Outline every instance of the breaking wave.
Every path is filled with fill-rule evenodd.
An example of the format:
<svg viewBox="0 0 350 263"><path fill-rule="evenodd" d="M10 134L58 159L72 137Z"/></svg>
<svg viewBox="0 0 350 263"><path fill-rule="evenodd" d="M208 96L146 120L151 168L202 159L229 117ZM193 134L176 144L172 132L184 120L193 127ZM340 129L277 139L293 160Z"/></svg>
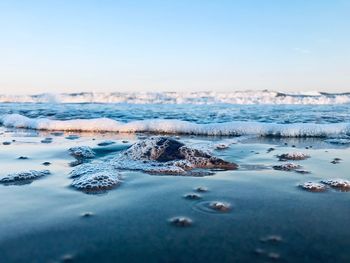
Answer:
<svg viewBox="0 0 350 263"><path fill-rule="evenodd" d="M202 124L179 120L174 120L156 119L126 122L121 122L107 118L85 119L59 120L54 120L46 118L30 118L17 114L8 114L0 117L0 122L3 126L7 127L24 128L42 130L79 131L102 132L114 132L125 133L146 132L158 134L188 134L212 136L234 136L247 135L266 136L289 137L328 137L344 135L350 135L350 123L335 123L325 124L303 123L283 124L255 122L241 122L237 121L233 122L217 123Z"/></svg>
<svg viewBox="0 0 350 263"><path fill-rule="evenodd" d="M0 95L0 102L44 103L118 103L141 104L216 104L220 103L231 104L310 104L318 105L331 104L346 104L350 103L350 93L334 93L312 92L285 93L265 90L263 91L244 91L222 92L138 92L131 93L123 92L103 93L99 92L95 93L91 92L54 94L22 95L15 96L13 95Z"/></svg>

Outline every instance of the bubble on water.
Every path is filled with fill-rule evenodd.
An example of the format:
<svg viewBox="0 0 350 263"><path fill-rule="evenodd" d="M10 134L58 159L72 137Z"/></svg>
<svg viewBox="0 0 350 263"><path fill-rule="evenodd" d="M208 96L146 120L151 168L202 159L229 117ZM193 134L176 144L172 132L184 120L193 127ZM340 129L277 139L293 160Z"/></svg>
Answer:
<svg viewBox="0 0 350 263"><path fill-rule="evenodd" d="M61 259L62 262L73 262L74 260L74 256L71 254L66 254L62 256Z"/></svg>
<svg viewBox="0 0 350 263"><path fill-rule="evenodd" d="M201 201L203 202L198 202L194 204L193 209L202 212L214 214L212 213L218 213L222 214L230 212L232 210L232 206L231 204L227 202L217 201Z"/></svg>
<svg viewBox="0 0 350 263"><path fill-rule="evenodd" d="M271 259L276 260L280 259L280 254L279 254L275 252L270 252L266 255Z"/></svg>
<svg viewBox="0 0 350 263"><path fill-rule="evenodd" d="M269 153L275 150L275 148L269 148L267 151L267 153Z"/></svg>
<svg viewBox="0 0 350 263"><path fill-rule="evenodd" d="M93 158L95 157L95 153L90 147L86 146L76 146L78 147L73 147L69 149L69 153L75 158L79 160L84 159L88 159Z"/></svg>
<svg viewBox="0 0 350 263"><path fill-rule="evenodd" d="M226 202L214 201L215 202L211 202L210 205L211 208L217 211L223 212L227 212L231 210L231 206L230 204Z"/></svg>
<svg viewBox="0 0 350 263"><path fill-rule="evenodd" d="M187 193L189 194L185 194L184 197L184 198L192 200L196 200L201 199L201 196L199 194L193 193Z"/></svg>
<svg viewBox="0 0 350 263"><path fill-rule="evenodd" d="M345 191L350 191L350 181L348 180L336 178L337 179L333 179L323 180L322 183L330 186L338 190Z"/></svg>
<svg viewBox="0 0 350 263"><path fill-rule="evenodd" d="M338 158L334 158L331 162L332 164L336 164L340 163L342 159Z"/></svg>
<svg viewBox="0 0 350 263"><path fill-rule="evenodd" d="M69 135L66 137L65 138L69 140L75 140L80 138L80 136L72 134L70 135Z"/></svg>
<svg viewBox="0 0 350 263"><path fill-rule="evenodd" d="M293 160L295 161L300 160L304 160L308 158L310 158L310 156L304 153L300 152L293 152L291 153L287 153L279 155L277 155L280 161L284 161Z"/></svg>
<svg viewBox="0 0 350 263"><path fill-rule="evenodd" d="M6 184L10 183L14 183L22 181L28 181L36 179L50 174L50 171L48 170L44 170L38 171L34 170L30 170L25 172L20 172L8 174L8 175L1 178L0 179L0 183Z"/></svg>
<svg viewBox="0 0 350 263"><path fill-rule="evenodd" d="M290 171L302 168L303 167L297 164L291 163L285 163L281 165L274 165L273 168L275 170Z"/></svg>
<svg viewBox="0 0 350 263"><path fill-rule="evenodd" d="M256 248L254 251L255 254L260 255L264 254L267 252L265 250L260 248Z"/></svg>
<svg viewBox="0 0 350 263"><path fill-rule="evenodd" d="M201 186L196 188L195 187L195 191L200 192L208 192L208 188L203 186Z"/></svg>
<svg viewBox="0 0 350 263"><path fill-rule="evenodd" d="M42 140L41 139L41 143L46 143L47 144L52 143L52 141L53 139L49 137L47 138L46 138Z"/></svg>
<svg viewBox="0 0 350 263"><path fill-rule="evenodd" d="M50 134L54 136L61 136L65 133L61 132L51 132Z"/></svg>
<svg viewBox="0 0 350 263"><path fill-rule="evenodd" d="M326 185L322 184L323 183L313 182L309 181L299 185L302 189L312 192L323 192L327 190Z"/></svg>
<svg viewBox="0 0 350 263"><path fill-rule="evenodd" d="M89 217L90 217L94 215L94 213L90 212L85 212L81 214L81 217L86 217L84 218Z"/></svg>
<svg viewBox="0 0 350 263"><path fill-rule="evenodd" d="M111 167L108 163L97 163L93 164L83 164L79 166L75 169L71 171L70 176L72 178L74 178L71 185L79 190L92 193L97 192L102 192L113 188L120 184L121 182L119 175L116 170Z"/></svg>
<svg viewBox="0 0 350 263"><path fill-rule="evenodd" d="M191 219L187 217L180 216L178 217L174 217L169 220L170 223L175 226L180 227L186 227L191 226L193 222L192 219Z"/></svg>
<svg viewBox="0 0 350 263"><path fill-rule="evenodd" d="M101 146L108 146L114 144L115 144L115 142L110 140L106 140L106 141L101 142L96 145Z"/></svg>
<svg viewBox="0 0 350 263"><path fill-rule="evenodd" d="M283 240L281 236L277 235L270 235L265 237L264 237L259 240L262 242L278 243L282 242L282 240Z"/></svg>

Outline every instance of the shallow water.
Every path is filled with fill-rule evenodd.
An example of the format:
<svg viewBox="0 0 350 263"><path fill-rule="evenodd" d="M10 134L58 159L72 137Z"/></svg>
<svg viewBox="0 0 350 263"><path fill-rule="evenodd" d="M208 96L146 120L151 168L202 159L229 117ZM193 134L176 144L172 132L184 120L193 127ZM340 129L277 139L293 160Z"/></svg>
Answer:
<svg viewBox="0 0 350 263"><path fill-rule="evenodd" d="M64 133L58 137L48 132L0 128L0 142L9 141L10 145L0 144L0 177L9 173L34 169L49 169L52 174L26 184L14 185L0 185L0 222L0 251L3 262L66 262L70 259L75 262L268 262L278 255L280 262L350 262L350 229L346 226L350 220L350 192L341 192L330 188L324 193L315 193L302 190L298 185L304 182L335 178L350 179L349 171L350 167L349 150L348 146L327 143L321 138L246 138L224 150L216 150L214 146L229 138L180 136L181 142L210 150L214 155L239 164L241 168L235 171L217 171L213 176L195 177L151 175L140 172L120 171L123 183L114 189L100 194L87 194L73 189L68 174L73 168L68 164L74 160L68 153L69 148L75 146L89 146L97 152L97 160L109 159L138 139L136 134L94 133ZM312 173L308 174L273 170L272 166L280 163L276 155L295 151L307 153L312 158L296 162ZM167 220L177 216L185 216L193 220L192 226L176 227ZM207 203L218 201L231 203L231 210L224 212L211 210ZM208 191L199 193L202 199L192 200L184 199L185 194L195 192L198 186L208 187ZM115 144L107 146L97 146L105 140L114 140ZM40 143L46 137L52 137L52 143ZM271 235L281 237L281 241L268 240ZM336 156L342 159L338 164L330 163ZM78 139L70 140L65 137L74 134L78 135ZM18 160L19 156L28 156L27 160ZM45 161L51 162L51 166L42 166ZM92 212L91 216L81 216L87 212ZM268 151L272 146L274 151Z"/></svg>
<svg viewBox="0 0 350 263"><path fill-rule="evenodd" d="M234 121L253 121L269 123L280 123L284 124L293 123L329 123L350 122L350 104L326 105L253 105L219 104L199 105L189 104L125 104L103 104L89 103L71 104L49 103L0 103L0 115L17 113L30 118L50 118L60 120L85 119L99 118L103 117L112 119L123 122L128 122L138 120L161 119L169 119L186 121L203 124L214 123L220 123Z"/></svg>

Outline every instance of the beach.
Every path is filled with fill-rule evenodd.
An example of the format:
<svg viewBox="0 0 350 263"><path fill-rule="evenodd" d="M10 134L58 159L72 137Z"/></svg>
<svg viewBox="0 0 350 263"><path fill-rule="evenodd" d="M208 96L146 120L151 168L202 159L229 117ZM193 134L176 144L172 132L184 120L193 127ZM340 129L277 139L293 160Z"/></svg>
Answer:
<svg viewBox="0 0 350 263"><path fill-rule="evenodd" d="M158 134L154 132L78 131L57 131L18 127L3 122L0 132L1 177L17 172L49 170L49 173L34 179L0 183L1 202L0 249L4 262L185 262L267 262L271 261L292 262L348 262L350 258L347 248L350 244L350 231L346 226L350 219L350 193L347 188L341 188L322 183L330 179L350 180L349 148L344 134L335 138L308 136L255 136L250 133L234 136L212 136L197 134ZM109 162L138 142L160 136L173 139L187 146L208 152L213 156L238 165L238 169L230 170L209 168L206 173L165 174L127 168L117 168L118 180L113 187L95 192L86 191L73 187L72 182L76 179L70 178L73 170L82 165L98 165ZM88 147L94 152L93 157L79 163L68 149L81 146ZM306 181L324 185L322 192L301 187ZM283 160L284 153L308 156L302 160ZM282 165L288 163L296 164L298 168L287 170Z"/></svg>

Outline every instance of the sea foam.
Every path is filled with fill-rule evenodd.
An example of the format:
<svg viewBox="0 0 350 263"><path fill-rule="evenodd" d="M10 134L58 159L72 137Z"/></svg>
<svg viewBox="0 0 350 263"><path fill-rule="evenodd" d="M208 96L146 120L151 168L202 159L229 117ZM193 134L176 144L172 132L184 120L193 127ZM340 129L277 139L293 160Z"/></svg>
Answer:
<svg viewBox="0 0 350 263"><path fill-rule="evenodd" d="M215 104L219 103L232 104L316 104L341 104L350 103L350 93L335 93L309 92L287 93L266 90L258 91L253 91L247 90L245 91L219 92L136 92L115 92L109 93L95 92L97 93L90 92L72 93L50 94L46 93L33 95L0 95L0 102L41 103L118 103L141 104Z"/></svg>
<svg viewBox="0 0 350 263"><path fill-rule="evenodd" d="M104 132L117 132L124 133L147 132L158 134L188 134L214 136L233 136L250 135L265 136L288 137L326 137L344 135L350 135L350 123L315 124L311 123L277 124L273 123L251 122L232 122L220 123L200 124L181 120L155 119L136 121L126 123L107 118L87 119L61 120L53 120L45 118L30 118L17 114L7 114L0 117L0 122L3 126L7 127L24 128L42 130L79 131Z"/></svg>

